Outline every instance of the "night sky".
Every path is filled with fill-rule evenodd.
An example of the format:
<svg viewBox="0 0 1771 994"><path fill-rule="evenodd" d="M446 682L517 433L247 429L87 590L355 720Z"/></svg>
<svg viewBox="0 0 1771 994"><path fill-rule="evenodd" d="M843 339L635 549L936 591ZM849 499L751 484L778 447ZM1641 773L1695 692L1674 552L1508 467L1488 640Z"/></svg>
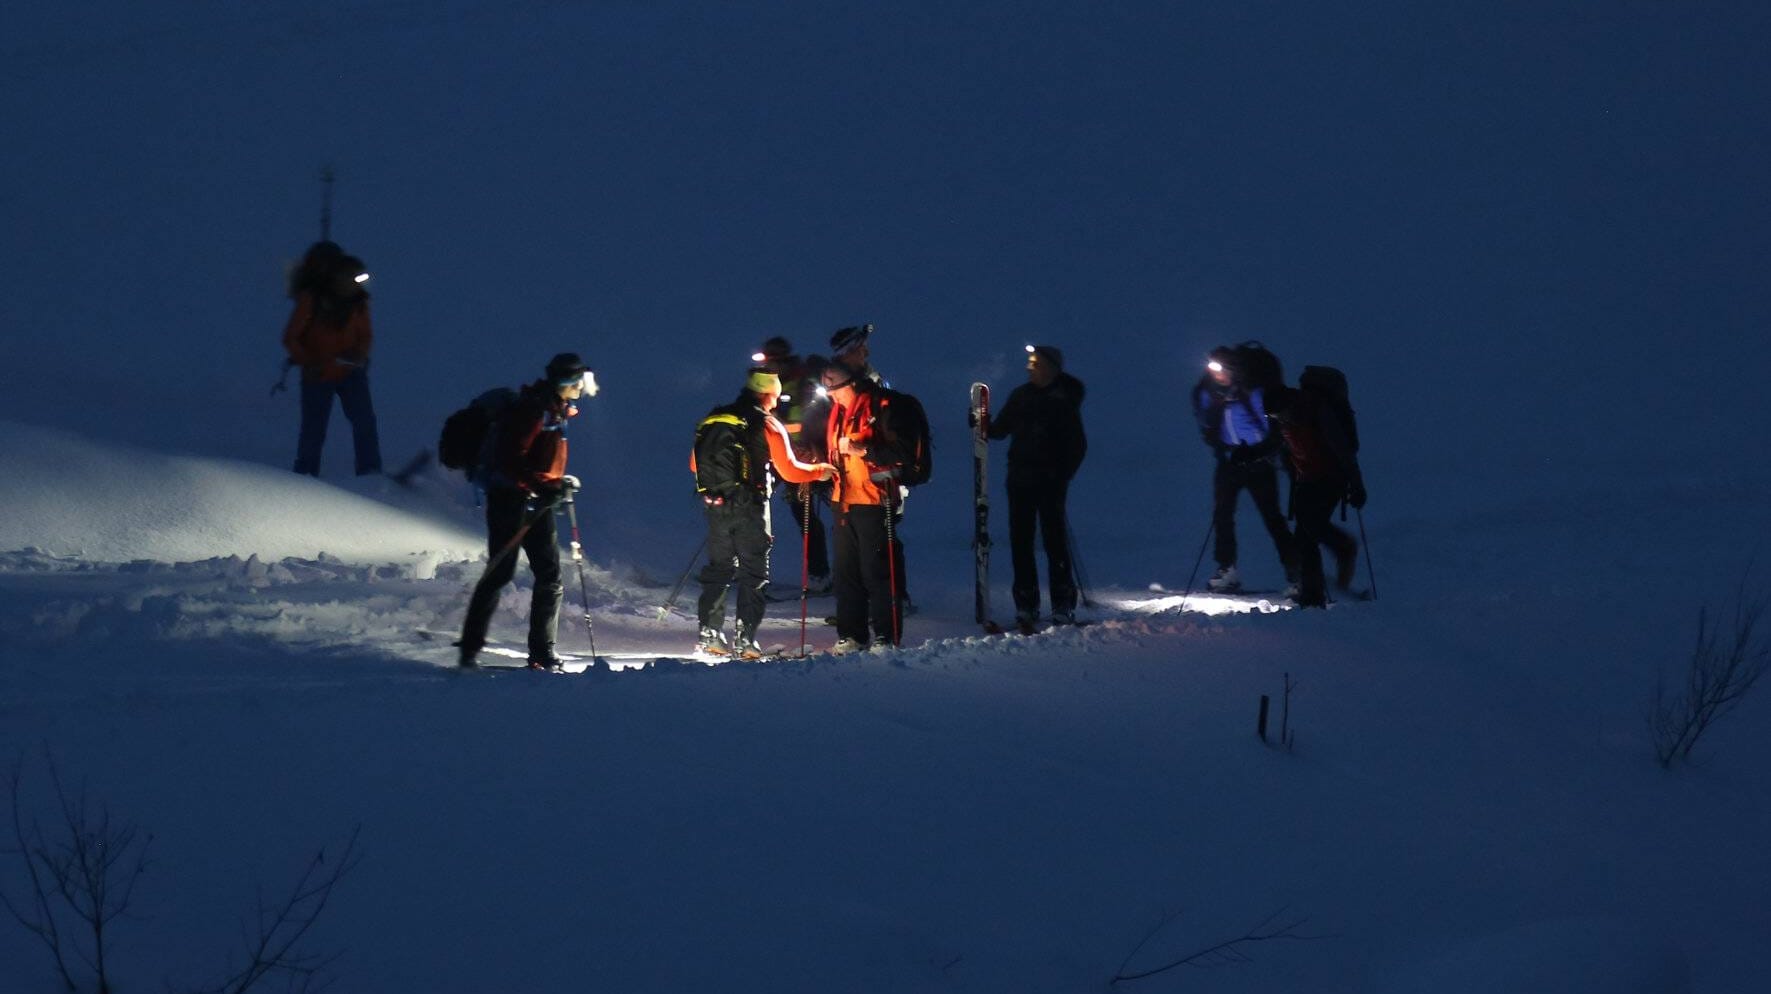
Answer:
<svg viewBox="0 0 1771 994"><path fill-rule="evenodd" d="M280 365L284 270L318 234L321 166L337 169L333 236L372 267L377 344L371 378L390 464L432 441L444 415L484 388L531 379L554 351L582 351L605 384L573 443L607 516L695 528L685 452L697 416L736 393L749 350L776 333L813 352L840 325L875 322L875 365L930 407L940 462L918 510L960 534L969 486L961 412L970 379L1018 384L1024 341L1058 344L1088 385L1092 453L1075 492L1080 534L1158 528L1189 554L1207 515L1209 462L1183 401L1211 345L1259 337L1287 361L1340 365L1353 383L1375 513L1413 512L1441 499L1505 504L1547 475L1590 475L1595 494L1662 475L1745 462L1764 429L1771 140L1771 6L1752 3L985 3L957 4L383 2L15 5L0 17L7 292L0 302L0 416L170 449L288 464L297 427L294 397L268 397ZM326 473L348 472L348 439L336 414Z"/></svg>

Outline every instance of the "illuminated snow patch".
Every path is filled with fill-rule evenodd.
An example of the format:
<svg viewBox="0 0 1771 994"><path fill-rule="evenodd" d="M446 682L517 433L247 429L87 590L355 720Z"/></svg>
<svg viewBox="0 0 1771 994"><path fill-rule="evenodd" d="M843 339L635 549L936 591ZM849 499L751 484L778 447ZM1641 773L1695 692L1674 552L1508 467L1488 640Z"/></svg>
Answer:
<svg viewBox="0 0 1771 994"><path fill-rule="evenodd" d="M1200 593L1184 596L1180 595L1128 598L1097 597L1104 603L1126 612L1151 615L1187 611L1214 616L1235 613L1257 613L1269 614L1292 609L1293 605L1288 602L1249 596L1238 596L1208 593Z"/></svg>

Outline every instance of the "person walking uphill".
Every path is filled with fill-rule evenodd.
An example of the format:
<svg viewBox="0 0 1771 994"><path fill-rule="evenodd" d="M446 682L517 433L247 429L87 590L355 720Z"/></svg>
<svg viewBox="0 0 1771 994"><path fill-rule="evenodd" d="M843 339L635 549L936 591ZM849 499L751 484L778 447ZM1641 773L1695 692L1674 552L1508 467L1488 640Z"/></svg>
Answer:
<svg viewBox="0 0 1771 994"><path fill-rule="evenodd" d="M927 445L926 419L915 399L877 385L858 370L834 361L822 374L822 384L832 403L828 421L826 450L836 469L832 499L834 512L833 547L838 641L833 651L838 654L896 645L901 637L901 622L892 582L891 532L888 517L895 510L901 478L914 483L917 470L926 470Z"/></svg>
<svg viewBox="0 0 1771 994"><path fill-rule="evenodd" d="M1298 583L1297 564L1292 537L1280 505L1276 459L1280 439L1269 430L1266 403L1267 392L1275 387L1284 388L1276 373L1277 361L1265 349L1251 343L1238 349L1221 346L1209 352L1207 370L1193 390L1193 406L1203 442L1212 450L1216 461L1213 477L1213 503L1214 557L1219 567L1207 583L1213 591L1233 592L1241 588L1234 517L1241 492L1246 489L1278 553L1288 584ZM1259 371L1248 368L1252 345L1274 366L1271 384L1262 383Z"/></svg>
<svg viewBox="0 0 1771 994"><path fill-rule="evenodd" d="M567 473L567 423L578 412L573 402L598 392L594 376L575 353L561 353L548 362L544 378L527 385L493 426L487 472L485 505L490 562L472 594L459 643L459 665L474 667L502 589L515 577L517 548L526 554L534 579L528 638L528 664L535 669L557 670L561 666L554 650L563 589L555 513L558 505L579 482Z"/></svg>
<svg viewBox="0 0 1771 994"><path fill-rule="evenodd" d="M356 475L379 473L382 469L376 421L370 397L367 372L373 336L369 313L368 274L360 259L347 255L334 243L325 240L312 246L292 276L289 293L295 305L282 334L288 365L300 367L301 422L293 471L303 475L319 476L321 455L334 396L352 427Z"/></svg>
<svg viewBox="0 0 1771 994"><path fill-rule="evenodd" d="M1328 544L1337 559L1336 587L1348 591L1356 573L1358 543L1348 532L1332 524L1332 512L1343 500L1356 509L1364 507L1367 496L1357 454L1357 440L1350 423L1337 413L1330 397L1310 383L1316 367L1307 367L1300 388L1281 387L1269 398L1268 413L1283 437L1294 473L1292 508L1296 521L1295 545L1301 576L1296 602L1303 607L1326 607L1326 582L1320 547ZM1344 378L1339 385L1344 399Z"/></svg>
<svg viewBox="0 0 1771 994"><path fill-rule="evenodd" d="M765 611L765 589L769 581L771 469L787 485L806 485L833 477L836 468L828 463L804 463L795 457L785 426L773 416L782 395L781 379L774 372L753 368L744 389L733 403L713 409L697 426L690 464L705 510L708 527L708 560L699 577L702 589L697 608L700 635L696 650L713 655L757 659L764 654L755 637ZM737 581L737 626L730 641L724 631L727 593Z"/></svg>
<svg viewBox="0 0 1771 994"><path fill-rule="evenodd" d="M1077 593L1072 572L1067 523L1067 489L1087 453L1087 442L1080 411L1086 390L1083 382L1063 370L1063 353L1053 346L1028 346L1028 382L1014 389L1000 411L989 420L988 433L993 440L1011 436L1006 484L1017 624L1025 631L1037 624L1040 593L1034 537L1036 525L1042 533L1049 575L1051 616L1054 624L1073 624Z"/></svg>

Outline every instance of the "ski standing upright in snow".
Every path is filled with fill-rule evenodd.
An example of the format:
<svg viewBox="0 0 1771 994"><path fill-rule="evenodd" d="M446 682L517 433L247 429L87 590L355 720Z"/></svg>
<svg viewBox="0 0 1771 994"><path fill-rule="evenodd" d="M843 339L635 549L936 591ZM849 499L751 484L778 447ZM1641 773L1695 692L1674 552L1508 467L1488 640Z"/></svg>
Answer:
<svg viewBox="0 0 1771 994"><path fill-rule="evenodd" d="M970 386L970 422L972 430L974 507L975 619L987 632L996 633L1001 629L991 618L989 599L989 572L990 540L988 524L989 500L987 482L988 448L989 388L987 384L976 382Z"/></svg>

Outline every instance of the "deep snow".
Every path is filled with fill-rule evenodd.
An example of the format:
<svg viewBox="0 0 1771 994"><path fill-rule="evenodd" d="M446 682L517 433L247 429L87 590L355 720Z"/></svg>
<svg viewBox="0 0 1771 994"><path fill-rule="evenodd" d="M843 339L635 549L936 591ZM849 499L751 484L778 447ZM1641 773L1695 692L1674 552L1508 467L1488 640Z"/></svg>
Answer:
<svg viewBox="0 0 1771 994"><path fill-rule="evenodd" d="M156 455L5 424L0 443L9 454L52 443L142 495L132 533L79 558L58 538L3 557L0 749L23 760L29 813L46 815L45 752L116 815L153 830L155 861L113 949L113 975L130 987L213 975L260 883L275 892L314 850L362 826L362 857L313 936L344 990L1100 991L1156 921L1176 915L1126 968L1146 968L1230 937L1283 909L1310 939L1248 946L1251 962L1121 984L1122 990L1746 991L1771 980L1754 944L1766 931L1766 702L1752 699L1704 741L1698 766L1665 773L1650 758L1641 716L1656 668L1684 651L1697 603L1730 593L1725 570L1669 590L1648 567L1700 553L1728 563L1735 538L1768 525L1752 490L1702 487L1716 499L1699 514L1676 488L1603 507L1545 506L1375 534L1383 599L1316 612L1184 612L1138 584L1098 589L1094 626L1028 638L974 638L963 582L930 576L906 649L880 656L562 676L454 673L447 644L412 634L455 626L477 566L448 555L472 527L457 484L427 476L416 491L365 485L388 520L335 559L265 557L365 511L357 492L236 463ZM693 637L690 618L655 619L667 584L592 569L598 649L681 651ZM9 535L78 536L91 514L80 501L21 500L55 488L50 463L8 461ZM8 990L52 990L48 959L20 929L0 928ZM1295 681L1290 754L1254 738L1258 696L1280 696L1285 673ZM1532 589L1499 584L1515 545L1551 550L1566 574ZM205 480L207 523L189 528L178 485ZM527 589L515 589L494 625L514 641ZM771 607L778 640L798 642L796 604ZM571 581L561 647L584 651ZM1123 578L1135 556L1103 553L1104 577ZM1644 509L1663 527L1612 541ZM140 555L161 533L187 560ZM17 894L18 866L0 859L0 880Z"/></svg>

